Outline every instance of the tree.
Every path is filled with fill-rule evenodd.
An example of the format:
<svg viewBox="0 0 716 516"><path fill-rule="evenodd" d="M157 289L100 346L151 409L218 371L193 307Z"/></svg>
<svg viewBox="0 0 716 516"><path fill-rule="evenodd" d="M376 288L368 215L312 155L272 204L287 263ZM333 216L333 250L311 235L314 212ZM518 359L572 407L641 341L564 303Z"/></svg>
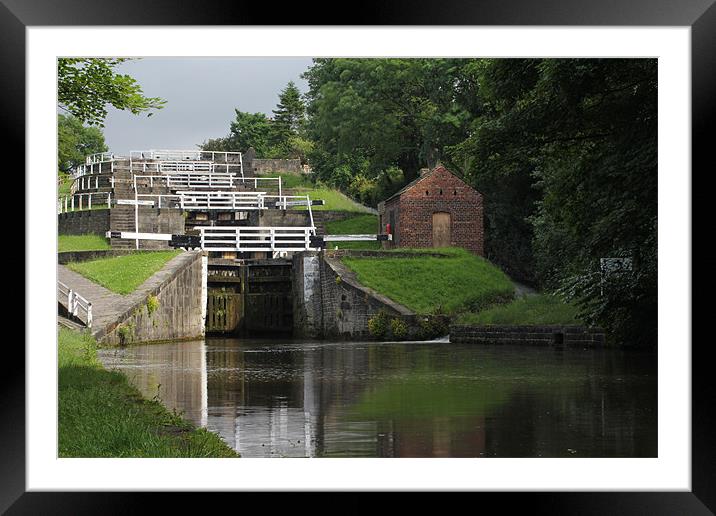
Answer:
<svg viewBox="0 0 716 516"><path fill-rule="evenodd" d="M264 113L254 113L242 112L235 108L236 118L230 125L230 137L232 146L244 152L251 147L255 148L257 158L265 158L269 157L271 142L271 125L269 120Z"/></svg>
<svg viewBox="0 0 716 516"><path fill-rule="evenodd" d="M128 59L122 58L58 58L58 103L60 108L79 119L83 123L102 127L107 114L107 106L111 105L120 110L127 110L134 114L138 114L156 109L161 109L166 101L158 97L146 97L135 79L127 75L115 73L114 68ZM149 112L147 116L154 114Z"/></svg>
<svg viewBox="0 0 716 516"><path fill-rule="evenodd" d="M489 245L498 262L516 260L544 287L558 290L578 304L583 320L603 326L623 343L655 345L657 324L657 79L656 59L512 59L480 61L473 71L479 87L482 114L474 118L469 139L451 149L451 160L466 163L467 173L486 195ZM601 258L628 258L633 267L629 273L605 276L600 269Z"/></svg>
<svg viewBox="0 0 716 516"><path fill-rule="evenodd" d="M466 137L466 112L456 100L455 87L463 60L445 59L315 59L313 65L304 75L309 84L308 98L309 134L323 151L333 156L361 154L369 158L372 175L396 165L404 172L406 180L414 179L422 165L432 166L440 159L442 148L448 143L457 143Z"/></svg>
<svg viewBox="0 0 716 516"><path fill-rule="evenodd" d="M294 82L291 80L279 95L279 101L274 112L273 124L273 132L274 145L279 145L288 141L290 137L299 135L303 127L306 113L306 109L300 93Z"/></svg>
<svg viewBox="0 0 716 516"><path fill-rule="evenodd" d="M104 136L101 130L96 127L85 127L80 120L73 116L60 115L58 117L58 170L64 172L68 172L84 162L85 156L96 153L106 152L108 149L105 143Z"/></svg>

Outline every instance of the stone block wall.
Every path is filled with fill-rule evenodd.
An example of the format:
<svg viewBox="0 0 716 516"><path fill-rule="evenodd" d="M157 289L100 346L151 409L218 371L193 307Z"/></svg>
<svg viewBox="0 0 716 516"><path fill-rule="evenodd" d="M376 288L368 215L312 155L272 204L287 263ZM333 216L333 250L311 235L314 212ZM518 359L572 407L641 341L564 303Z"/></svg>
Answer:
<svg viewBox="0 0 716 516"><path fill-rule="evenodd" d="M303 168L299 159L255 159L245 164L244 174L248 176L277 173L282 172L298 174L303 173Z"/></svg>
<svg viewBox="0 0 716 516"><path fill-rule="evenodd" d="M204 335L206 292L206 261L200 252L195 252L187 263L159 285L145 293L142 300L120 318L117 323L111 326L101 339L102 342L112 345L125 345L131 343L200 338Z"/></svg>
<svg viewBox="0 0 716 516"><path fill-rule="evenodd" d="M541 326L496 326L450 325L450 342L457 343L484 344L537 345L546 346L595 347L606 346L604 330L596 328L588 328L580 326L549 325Z"/></svg>
<svg viewBox="0 0 716 516"><path fill-rule="evenodd" d="M95 210L89 210L70 212L58 214L58 234L67 235L71 235L94 234L103 235L110 229L110 209L97 209Z"/></svg>

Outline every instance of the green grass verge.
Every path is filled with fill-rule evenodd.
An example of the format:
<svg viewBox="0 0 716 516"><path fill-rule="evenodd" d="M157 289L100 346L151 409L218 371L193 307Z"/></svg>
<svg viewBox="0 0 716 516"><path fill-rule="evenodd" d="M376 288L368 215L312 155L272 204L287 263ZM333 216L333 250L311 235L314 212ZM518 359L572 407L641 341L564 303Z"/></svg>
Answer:
<svg viewBox="0 0 716 516"><path fill-rule="evenodd" d="M139 252L126 255L83 262L68 263L67 267L110 290L123 295L131 293L145 281L164 266L170 259L178 255L182 251L164 251Z"/></svg>
<svg viewBox="0 0 716 516"><path fill-rule="evenodd" d="M300 187L309 188L309 189L315 186L309 178L303 175L288 173L277 173L275 174L263 174L257 177L281 177L282 189L292 189Z"/></svg>
<svg viewBox="0 0 716 516"><path fill-rule="evenodd" d="M109 250L110 246L108 240L103 236L91 234L84 235L58 235L58 252L78 251L99 250Z"/></svg>
<svg viewBox="0 0 716 516"><path fill-rule="evenodd" d="M130 385L122 372L104 370L96 355L96 342L90 335L60 328L58 339L58 359L59 457L238 457L237 453L215 434L205 429L198 429L175 413L168 411L158 400L145 400L136 388Z"/></svg>
<svg viewBox="0 0 716 516"><path fill-rule="evenodd" d="M340 191L325 187L318 187L313 189L303 188L298 188L294 189L295 195L309 195L310 200L324 200L325 204L317 206L312 206L312 210L317 211L329 210L334 211L343 211L357 213L370 213L369 208L361 204L354 201ZM298 207L295 209L307 209L304 207Z"/></svg>
<svg viewBox="0 0 716 516"><path fill-rule="evenodd" d="M576 307L563 301L559 297L547 294L525 296L505 305L493 307L478 313L469 313L461 314L457 319L457 324L494 325L539 325L562 324L583 324L577 317L578 311Z"/></svg>
<svg viewBox="0 0 716 516"><path fill-rule="evenodd" d="M354 257L344 257L343 262L355 272L360 282L418 313L441 313L452 314L473 310L480 310L491 305L512 299L515 290L508 277L499 269L486 260L459 248L423 250L427 252L439 252L449 255L445 258L426 256L420 256L417 252L415 258L387 257L374 258Z"/></svg>
<svg viewBox="0 0 716 516"><path fill-rule="evenodd" d="M378 215L366 214L351 217L339 221L327 222L325 226L326 233L331 235L352 234L376 234L378 231ZM331 250L336 246L340 249L362 249L377 250L381 249L381 243L377 241L337 241L328 243Z"/></svg>

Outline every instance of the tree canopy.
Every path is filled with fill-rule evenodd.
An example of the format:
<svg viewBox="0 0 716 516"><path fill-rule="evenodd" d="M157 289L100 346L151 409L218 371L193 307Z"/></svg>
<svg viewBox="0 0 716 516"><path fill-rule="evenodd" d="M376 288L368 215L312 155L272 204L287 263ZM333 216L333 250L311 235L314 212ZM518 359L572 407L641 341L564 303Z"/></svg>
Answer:
<svg viewBox="0 0 716 516"><path fill-rule="evenodd" d="M114 68L128 59L122 58L58 58L58 103L60 108L77 118L83 123L102 127L107 114L107 106L111 105L119 110L127 110L134 114L149 112L147 116L152 116L153 110L162 108L166 101L158 97L146 97L136 80L128 75L116 73Z"/></svg>
<svg viewBox="0 0 716 516"><path fill-rule="evenodd" d="M106 152L108 149L105 143L104 136L101 130L97 127L85 127L80 120L73 116L60 114L58 117L58 171L67 172L85 162L85 156L96 153Z"/></svg>

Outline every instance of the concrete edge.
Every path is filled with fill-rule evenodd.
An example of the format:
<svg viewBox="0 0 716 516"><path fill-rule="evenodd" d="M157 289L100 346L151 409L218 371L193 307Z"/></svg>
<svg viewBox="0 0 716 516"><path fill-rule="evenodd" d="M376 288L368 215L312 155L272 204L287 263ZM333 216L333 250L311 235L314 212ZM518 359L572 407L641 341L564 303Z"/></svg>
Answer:
<svg viewBox="0 0 716 516"><path fill-rule="evenodd" d="M132 315L139 305L144 304L149 296L158 294L162 289L165 286L175 279L184 269L192 265L197 259L201 259L202 251L185 251L185 252L169 260L162 268L149 278L132 293L128 295L134 301L131 306L102 328L92 334L99 343L106 335L115 329ZM156 279L162 275L168 273L167 269L177 267L161 281ZM186 262L176 267L176 261L181 260ZM154 279L157 284L152 284Z"/></svg>

